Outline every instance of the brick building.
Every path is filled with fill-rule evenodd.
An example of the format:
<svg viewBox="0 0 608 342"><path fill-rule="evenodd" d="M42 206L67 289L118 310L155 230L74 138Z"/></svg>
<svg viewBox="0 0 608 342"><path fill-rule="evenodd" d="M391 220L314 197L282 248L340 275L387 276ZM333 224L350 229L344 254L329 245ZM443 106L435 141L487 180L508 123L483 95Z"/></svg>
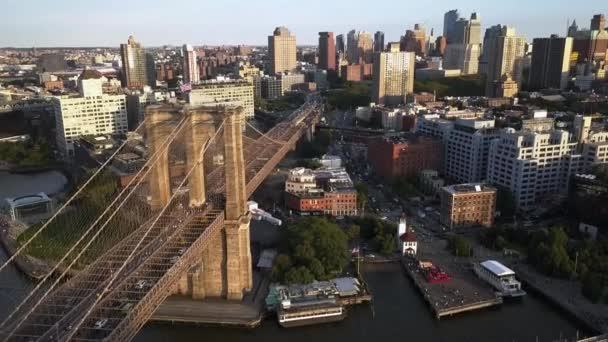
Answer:
<svg viewBox="0 0 608 342"><path fill-rule="evenodd" d="M475 226L492 227L494 223L494 219L496 206L496 188L483 184L478 183L474 184L465 184L448 186L443 188L440 195L441 201L441 223L450 229L460 227Z"/></svg>
<svg viewBox="0 0 608 342"><path fill-rule="evenodd" d="M388 178L403 177L411 177L416 176L422 169L430 169L441 170L443 150L441 140L411 134L411 135L387 138L385 137L370 140L368 147L368 159L373 168L378 175Z"/></svg>
<svg viewBox="0 0 608 342"><path fill-rule="evenodd" d="M286 182L285 191L285 201L286 207L302 215L321 215L342 216L357 215L357 192L349 176L342 168L322 169L313 171L308 169L300 168L291 170Z"/></svg>
<svg viewBox="0 0 608 342"><path fill-rule="evenodd" d="M373 70L373 64L369 63L363 63L361 64L356 64L346 65L342 66L341 74L345 81L352 81L356 82L371 78Z"/></svg>

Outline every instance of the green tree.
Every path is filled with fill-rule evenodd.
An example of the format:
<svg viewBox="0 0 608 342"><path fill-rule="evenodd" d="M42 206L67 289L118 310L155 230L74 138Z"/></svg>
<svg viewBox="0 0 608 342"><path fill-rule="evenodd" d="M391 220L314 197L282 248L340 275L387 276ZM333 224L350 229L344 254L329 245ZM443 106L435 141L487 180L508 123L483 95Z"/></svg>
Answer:
<svg viewBox="0 0 608 342"><path fill-rule="evenodd" d="M346 232L349 238L349 239L354 240L352 239L357 239L360 237L360 233L361 229L359 225L353 224L351 225L349 225Z"/></svg>

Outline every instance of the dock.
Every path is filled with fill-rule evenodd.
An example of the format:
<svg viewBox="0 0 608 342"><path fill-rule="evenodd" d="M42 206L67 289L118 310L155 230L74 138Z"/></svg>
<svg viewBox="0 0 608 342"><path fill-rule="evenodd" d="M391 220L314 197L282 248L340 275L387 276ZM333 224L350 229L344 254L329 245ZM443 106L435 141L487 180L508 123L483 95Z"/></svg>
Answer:
<svg viewBox="0 0 608 342"><path fill-rule="evenodd" d="M438 320L444 317L478 310L502 304L504 300L494 292L492 288L475 277L471 270L468 275L466 270L450 267L447 265L443 265L434 260L432 261L443 270L449 273L452 279L448 282L442 283L428 283L421 273L418 270L417 263L414 259L404 258L400 262L405 272L412 280L415 286L420 292L425 300L428 304L430 309Z"/></svg>

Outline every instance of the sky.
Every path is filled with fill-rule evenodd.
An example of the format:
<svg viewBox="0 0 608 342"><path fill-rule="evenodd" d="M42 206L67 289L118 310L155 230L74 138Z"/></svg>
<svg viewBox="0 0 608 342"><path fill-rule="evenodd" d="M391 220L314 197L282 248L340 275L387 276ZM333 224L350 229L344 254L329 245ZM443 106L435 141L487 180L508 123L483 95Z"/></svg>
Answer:
<svg viewBox="0 0 608 342"><path fill-rule="evenodd" d="M416 23L421 23L429 30L434 27L436 35L442 34L444 12L457 8L463 17L469 17L471 12L477 12L481 17L482 29L497 24L514 26L518 32L530 40L555 33L565 35L568 20L576 19L579 27L589 27L592 14L603 13L608 14L607 0L590 0L580 3L569 0L461 0L309 0L304 1L284 0L95 0L2 0L0 7L0 47L105 46L117 46L126 41L131 34L145 46L159 46L167 44L219 45L224 44L266 45L268 36L276 26L287 26L296 37L298 45L312 45L318 43L318 31L333 31L336 35L354 29L374 32L379 30L385 32L385 42L395 41Z"/></svg>

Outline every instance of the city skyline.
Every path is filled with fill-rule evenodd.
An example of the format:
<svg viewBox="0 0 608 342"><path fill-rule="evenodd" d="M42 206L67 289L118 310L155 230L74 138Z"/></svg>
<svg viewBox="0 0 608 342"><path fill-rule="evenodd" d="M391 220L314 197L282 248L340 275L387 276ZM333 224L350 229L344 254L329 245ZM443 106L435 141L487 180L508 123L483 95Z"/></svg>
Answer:
<svg viewBox="0 0 608 342"><path fill-rule="evenodd" d="M555 1L549 6L517 0L502 4L499 9L492 3L473 0L460 3L456 6L447 0L436 1L431 8L425 3L395 3L391 1L380 1L361 12L362 6L353 6L352 2L340 1L329 2L313 1L302 7L281 0L269 0L236 14L234 9L242 5L242 1L230 0L221 3L200 3L190 0L183 1L179 8L190 8L185 12L156 1L152 3L140 1L122 2L115 0L80 3L69 0L51 3L40 3L35 6L28 3L9 0L0 16L0 29L4 33L0 38L0 47L105 47L116 46L132 33L145 46L180 45L187 42L193 45L266 45L266 38L276 26L287 26L296 37L298 45L316 45L319 31L345 33L352 29L371 32L384 31L386 36L385 42L395 41L416 23L421 23L428 32L434 27L437 36L443 30L443 14L450 9L458 9L462 17L468 18L471 12L479 13L482 25L482 32L491 25L500 24L512 26L531 43L533 38L548 36L553 33L565 36L568 21L576 20L580 27L589 27L592 16L602 9L602 2L594 0L584 6L572 6L564 0ZM232 18L236 24L225 25L227 18ZM296 11L298 15L288 16Z"/></svg>

